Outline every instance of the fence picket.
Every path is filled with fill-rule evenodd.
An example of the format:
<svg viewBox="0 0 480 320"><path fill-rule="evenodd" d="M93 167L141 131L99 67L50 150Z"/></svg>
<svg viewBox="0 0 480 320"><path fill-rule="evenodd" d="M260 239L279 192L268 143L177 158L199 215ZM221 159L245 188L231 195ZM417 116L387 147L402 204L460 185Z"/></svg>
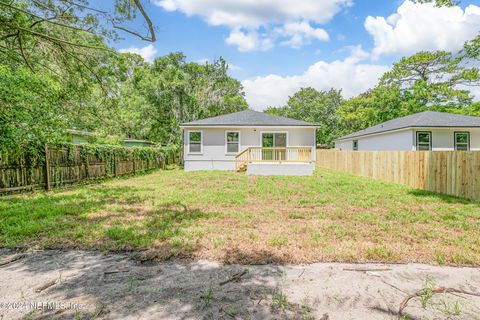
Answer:
<svg viewBox="0 0 480 320"><path fill-rule="evenodd" d="M317 150L317 166L369 177L380 180L397 183L420 189L478 200L480 200L480 151L474 151L350 151L328 150Z"/></svg>
<svg viewBox="0 0 480 320"><path fill-rule="evenodd" d="M67 184L74 184L91 179L110 176L118 176L138 173L157 168L164 168L166 164L172 163L175 159L175 155L168 154L164 157L159 156L153 159L146 158L145 160L136 159L133 151L129 157L115 156L113 152L105 157L89 154L82 158L80 151L82 147L77 145L71 149L50 146L45 148L45 161L42 163L31 163L31 160L25 155L15 158L0 155L0 194L4 193L19 192L35 189L44 188L48 190L54 187L60 187Z"/></svg>

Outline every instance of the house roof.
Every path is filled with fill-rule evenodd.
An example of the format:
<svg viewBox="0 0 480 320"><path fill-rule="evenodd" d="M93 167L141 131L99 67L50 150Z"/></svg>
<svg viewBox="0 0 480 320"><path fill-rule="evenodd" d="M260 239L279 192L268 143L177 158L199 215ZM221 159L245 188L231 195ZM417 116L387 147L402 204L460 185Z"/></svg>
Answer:
<svg viewBox="0 0 480 320"><path fill-rule="evenodd" d="M467 127L480 127L480 117L468 116L443 112L425 111L422 112L390 120L354 133L336 139L335 141L349 139L374 134L408 128L448 127L456 128Z"/></svg>
<svg viewBox="0 0 480 320"><path fill-rule="evenodd" d="M249 109L244 111L198 120L182 124L181 127L191 127L214 126L299 126L306 127L304 126L316 127L316 125L314 124L299 120L283 117L271 115L265 113L252 110Z"/></svg>

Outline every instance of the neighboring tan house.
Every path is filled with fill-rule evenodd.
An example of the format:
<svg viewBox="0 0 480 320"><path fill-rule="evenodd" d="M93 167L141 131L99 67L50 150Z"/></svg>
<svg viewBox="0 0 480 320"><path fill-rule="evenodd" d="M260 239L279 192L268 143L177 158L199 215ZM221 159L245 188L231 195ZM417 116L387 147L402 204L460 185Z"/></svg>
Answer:
<svg viewBox="0 0 480 320"><path fill-rule="evenodd" d="M184 147L184 167L186 171L203 170L246 170L247 174L268 175L311 175L315 167L315 159L316 125L302 121L283 117L275 116L251 110L247 110L239 112L190 122L182 124Z"/></svg>
<svg viewBox="0 0 480 320"><path fill-rule="evenodd" d="M480 117L467 116L441 112L425 111L418 113L391 120L354 133L341 137L335 141L335 147L342 150L389 150L450 151L455 150L459 151L480 150Z"/></svg>

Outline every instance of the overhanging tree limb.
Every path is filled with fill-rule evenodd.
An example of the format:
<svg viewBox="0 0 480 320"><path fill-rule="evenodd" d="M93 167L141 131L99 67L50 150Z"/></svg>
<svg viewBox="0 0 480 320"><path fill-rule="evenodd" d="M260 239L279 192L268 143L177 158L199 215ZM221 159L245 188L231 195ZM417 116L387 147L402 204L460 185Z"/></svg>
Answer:
<svg viewBox="0 0 480 320"><path fill-rule="evenodd" d="M137 7L147 23L148 27L149 28L151 37L149 38L150 39L146 38L144 40L152 42L155 42L156 40L155 29L154 31L153 25L148 15L145 11L142 5L139 0L133 0Z"/></svg>
<svg viewBox="0 0 480 320"><path fill-rule="evenodd" d="M114 51L106 47L101 47L93 46L82 44L75 43L62 39L54 37L38 32L21 27L10 23L5 21L1 22L12 28L23 31L36 36L47 39L53 42L61 43L73 46L92 49L112 52Z"/></svg>
<svg viewBox="0 0 480 320"><path fill-rule="evenodd" d="M38 19L40 20L34 22L30 27L32 27L36 24L43 22L47 22L58 26L67 28L72 29L78 31L82 31L86 32L91 33L90 31L74 26L62 23L61 23L51 20L57 18L56 16L54 17L41 17L31 12L15 6L0 1L0 5L17 11L22 12Z"/></svg>
<svg viewBox="0 0 480 320"><path fill-rule="evenodd" d="M20 32L19 31L17 35L18 39L19 46L20 52L22 57L25 62L25 63L32 72L35 73L35 71L30 63L27 58L24 52L23 46L22 37Z"/></svg>

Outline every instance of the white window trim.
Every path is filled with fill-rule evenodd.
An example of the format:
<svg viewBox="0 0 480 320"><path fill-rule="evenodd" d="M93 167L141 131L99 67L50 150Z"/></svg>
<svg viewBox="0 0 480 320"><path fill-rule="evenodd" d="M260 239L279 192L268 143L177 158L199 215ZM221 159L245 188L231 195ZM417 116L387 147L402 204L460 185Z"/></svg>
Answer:
<svg viewBox="0 0 480 320"><path fill-rule="evenodd" d="M203 139L204 135L203 134L203 130L188 130L187 133L187 154L192 154L199 155L203 154ZM190 133L196 133L194 132L198 132L201 134L200 151L201 152L191 152L190 149Z"/></svg>
<svg viewBox="0 0 480 320"><path fill-rule="evenodd" d="M359 143L359 141L357 140L352 140L352 151L358 151ZM356 149L355 146L355 141L356 143Z"/></svg>
<svg viewBox="0 0 480 320"><path fill-rule="evenodd" d="M457 151L470 151L470 143L471 135L469 131L455 131L454 134L454 150ZM468 140L466 143L460 143L462 144L466 144L467 146L467 150L458 150L458 146L457 137L458 134L467 134Z"/></svg>
<svg viewBox="0 0 480 320"><path fill-rule="evenodd" d="M234 155L238 154L241 150L241 132L238 130L225 130L225 136L224 134L225 144L225 154L228 155ZM238 151L236 152L228 152L227 134L229 133L238 133Z"/></svg>
<svg viewBox="0 0 480 320"><path fill-rule="evenodd" d="M286 135L286 147L289 147L289 135L288 131L260 131L260 141L259 146L262 147L263 138L263 134L266 133L274 133L272 134L279 133L285 133Z"/></svg>
<svg viewBox="0 0 480 320"><path fill-rule="evenodd" d="M419 150L419 134L426 133L430 134L429 135L429 149L428 151L432 151L433 149L433 144L432 139L433 141L433 136L431 131L424 131L418 130L420 131L415 131L415 145L416 151L426 151L428 150Z"/></svg>

